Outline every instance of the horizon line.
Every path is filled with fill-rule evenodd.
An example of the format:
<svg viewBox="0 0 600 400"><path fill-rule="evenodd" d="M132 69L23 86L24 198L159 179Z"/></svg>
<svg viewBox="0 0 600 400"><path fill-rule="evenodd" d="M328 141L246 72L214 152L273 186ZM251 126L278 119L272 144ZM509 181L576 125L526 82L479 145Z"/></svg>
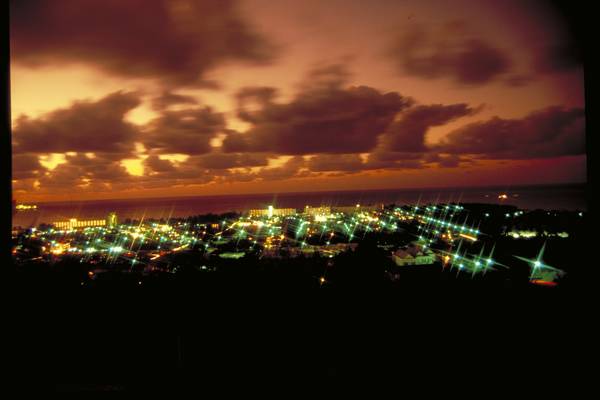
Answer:
<svg viewBox="0 0 600 400"><path fill-rule="evenodd" d="M454 186L422 187L392 188L358 189L328 190L302 191L259 192L243 193L217 194L206 194L188 195L172 196L138 197L123 197L100 199L76 200L65 200L37 201L36 204L49 204L56 203L79 202L116 201L121 200L152 200L171 199L194 198L203 197L207 198L212 197L230 197L254 195L300 194L323 193L356 192L360 191L364 192L385 191L390 191L443 190L454 189L458 190L465 189L474 189L497 188L503 186L517 188L523 187L550 186L585 185L588 182L562 182L558 183L537 183L510 185L504 184L473 186Z"/></svg>

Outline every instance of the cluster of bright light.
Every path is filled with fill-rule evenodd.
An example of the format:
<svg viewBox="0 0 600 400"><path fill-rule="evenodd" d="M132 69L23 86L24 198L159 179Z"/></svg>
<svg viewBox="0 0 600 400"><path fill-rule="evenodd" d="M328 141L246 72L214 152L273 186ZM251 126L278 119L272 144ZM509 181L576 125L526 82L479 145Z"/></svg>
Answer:
<svg viewBox="0 0 600 400"><path fill-rule="evenodd" d="M432 217L428 217L426 216L422 218L428 222L434 225L441 226L454 229L458 231L465 232L469 233L467 232L473 233L478 235L480 233L479 230L473 228L469 228L464 226L459 226L443 220L436 219Z"/></svg>
<svg viewBox="0 0 600 400"><path fill-rule="evenodd" d="M516 239L521 238L529 238L538 236L536 231L511 231L506 234Z"/></svg>
<svg viewBox="0 0 600 400"><path fill-rule="evenodd" d="M145 250L148 258L155 260L165 254L186 249L198 241L208 251L219 244L234 240L249 239L252 249L256 244L265 249L279 248L285 238L285 246L297 252L322 252L330 257L350 246L350 242L364 233L382 229L392 231L399 229L396 221L419 221L419 241L424 250L433 242L432 235L455 241L453 237L476 241L480 231L472 226L466 226L466 221L459 223L453 222L454 212L462 210L463 206L455 205L413 207L408 210L397 208L392 211L366 211L358 205L347 212L319 213L316 208L310 213L296 213L279 217L273 216L274 208L259 216L244 217L231 221L225 220L218 224L196 224L196 228L209 226L222 231L205 237L206 229L199 236L197 231L191 231L188 223L160 224L140 224L136 226L122 225L109 229L103 226L85 226L83 230L85 245L81 239L68 239L74 231L72 227L80 221L70 219L68 229L55 230L49 229L43 232L31 231L31 235L44 239L45 235L51 235L60 241L53 240L48 252L59 256L62 252L83 253L83 257L95 257L93 253L100 253L109 260L118 258L130 260L132 265L138 263L137 256L141 244L145 241L156 244L156 250ZM475 274L492 269L497 263L492 260L493 249L489 255L471 255L460 251L460 245L465 242L459 240L459 249L453 254L440 253L445 265ZM528 260L532 268L532 280L536 271L559 271L542 263L543 249L535 260ZM522 231L507 233L515 237L533 237L535 232ZM308 239L316 237L326 240L326 246L312 245ZM337 234L337 239L346 238L349 242L331 245L330 241ZM281 232L284 227L297 233L286 238ZM506 213L506 217L523 215L523 211ZM434 214L440 213L450 216L448 220Z"/></svg>
<svg viewBox="0 0 600 400"><path fill-rule="evenodd" d="M565 272L553 267L543 263L543 257L546 245L545 242L535 259L531 259L519 256L515 256L516 258L526 262L530 264L531 268L530 280L535 283L553 283L556 278L561 276L565 274ZM542 276L546 276L546 278L541 280L539 278L540 274Z"/></svg>
<svg viewBox="0 0 600 400"><path fill-rule="evenodd" d="M447 254L443 259L445 265L450 264L451 267L458 267L460 271L466 269L471 271L473 275L486 272L493 269L494 264L495 264L491 257L491 252L487 259L482 256L483 248L481 254L476 256L456 253L451 255Z"/></svg>
<svg viewBox="0 0 600 400"><path fill-rule="evenodd" d="M15 207L16 210L33 210L37 209L37 205L17 204Z"/></svg>
<svg viewBox="0 0 600 400"><path fill-rule="evenodd" d="M79 220L75 218L72 218L67 221L59 221L53 222L54 226L60 229L74 230L76 228L81 228L102 226L106 225L106 221L102 219L83 220Z"/></svg>

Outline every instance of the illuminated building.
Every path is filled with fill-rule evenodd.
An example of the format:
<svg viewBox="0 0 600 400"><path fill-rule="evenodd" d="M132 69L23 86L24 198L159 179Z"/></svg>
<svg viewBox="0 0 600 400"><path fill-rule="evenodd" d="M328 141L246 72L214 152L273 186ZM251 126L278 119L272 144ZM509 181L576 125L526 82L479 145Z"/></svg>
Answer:
<svg viewBox="0 0 600 400"><path fill-rule="evenodd" d="M109 213L106 219L106 225L111 228L112 228L116 227L118 223L117 216L116 212L113 212Z"/></svg>
<svg viewBox="0 0 600 400"><path fill-rule="evenodd" d="M247 212L250 217L267 217L269 218L273 216L288 216L295 215L298 211L294 208L274 208L270 206L266 209L252 209Z"/></svg>
<svg viewBox="0 0 600 400"><path fill-rule="evenodd" d="M379 211L383 209L383 204L375 205L369 205L365 206L360 204L356 204L355 206L341 206L331 207L331 211L335 212L339 212L348 214L352 214L358 212L368 212Z"/></svg>
<svg viewBox="0 0 600 400"><path fill-rule="evenodd" d="M424 251L418 247L415 246L411 246L405 249L400 249L396 251L393 255L393 259L397 266L416 265L426 265L433 264L435 260L435 256L433 252L428 249Z"/></svg>
<svg viewBox="0 0 600 400"><path fill-rule="evenodd" d="M52 223L58 229L70 230L72 229L90 227L105 226L107 221L103 219L79 220L72 218L67 221L57 221Z"/></svg>
<svg viewBox="0 0 600 400"><path fill-rule="evenodd" d="M543 267L536 267L532 268L532 272L530 276L530 281L535 284L553 283L564 276L565 272L555 268L545 266Z"/></svg>
<svg viewBox="0 0 600 400"><path fill-rule="evenodd" d="M306 215L315 216L331 215L331 207L326 206L316 207L311 207L307 205L305 208L304 212Z"/></svg>
<svg viewBox="0 0 600 400"><path fill-rule="evenodd" d="M50 253L56 255L60 255L70 250L70 243L53 243L50 248Z"/></svg>
<svg viewBox="0 0 600 400"><path fill-rule="evenodd" d="M512 237L516 239L526 239L539 236L538 232L533 230L528 230L516 231L514 230L507 233L506 235ZM557 236L563 238L569 238L569 234L566 232L562 232L550 233L544 230L541 236L547 236L552 237Z"/></svg>
<svg viewBox="0 0 600 400"><path fill-rule="evenodd" d="M242 252L224 252L226 253L222 253L218 256L221 258L232 259L239 259L244 257L246 253Z"/></svg>
<svg viewBox="0 0 600 400"><path fill-rule="evenodd" d="M33 210L37 210L37 205L17 204L19 205L14 205L14 209L18 211L24 211Z"/></svg>

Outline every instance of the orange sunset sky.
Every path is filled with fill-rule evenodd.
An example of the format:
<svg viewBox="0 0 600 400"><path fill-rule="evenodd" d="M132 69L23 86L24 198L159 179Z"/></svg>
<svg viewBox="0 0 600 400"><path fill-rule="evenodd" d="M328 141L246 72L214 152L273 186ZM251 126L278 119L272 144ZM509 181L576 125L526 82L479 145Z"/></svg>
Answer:
<svg viewBox="0 0 600 400"><path fill-rule="evenodd" d="M583 75L580 51L560 13L543 1L437 1L269 0L210 1L24 0L11 2L11 100L13 155L13 191L16 201L39 201L271 192L583 182L586 175Z"/></svg>

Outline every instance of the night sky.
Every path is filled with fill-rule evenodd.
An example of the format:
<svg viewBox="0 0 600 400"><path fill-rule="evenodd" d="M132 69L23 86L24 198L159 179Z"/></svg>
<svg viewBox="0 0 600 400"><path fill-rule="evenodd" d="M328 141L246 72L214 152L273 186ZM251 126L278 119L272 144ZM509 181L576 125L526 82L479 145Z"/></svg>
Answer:
<svg viewBox="0 0 600 400"><path fill-rule="evenodd" d="M546 3L534 1L454 1L250 0L241 1L133 0L20 0L11 2L11 80L14 197L20 201L38 201L242 193L578 182L585 181L585 123L581 55L560 14Z"/></svg>

